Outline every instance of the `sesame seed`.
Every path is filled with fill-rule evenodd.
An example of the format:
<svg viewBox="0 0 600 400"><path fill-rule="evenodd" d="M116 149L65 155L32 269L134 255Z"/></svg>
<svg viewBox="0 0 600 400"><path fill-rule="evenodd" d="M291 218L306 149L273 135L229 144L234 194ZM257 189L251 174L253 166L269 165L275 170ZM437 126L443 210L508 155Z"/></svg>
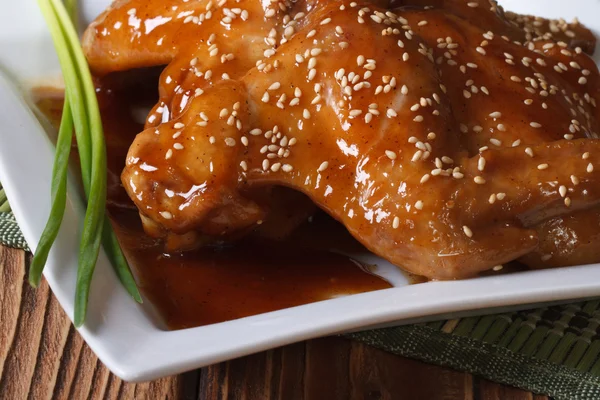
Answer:
<svg viewBox="0 0 600 400"><path fill-rule="evenodd" d="M477 184L485 184L486 182L486 181L483 177L479 176L477 176L474 178L474 182Z"/></svg>
<svg viewBox="0 0 600 400"><path fill-rule="evenodd" d="M325 161L321 163L317 170L318 172L322 172L326 170L328 168L329 164L327 161Z"/></svg>
<svg viewBox="0 0 600 400"><path fill-rule="evenodd" d="M395 160L397 157L396 153L390 150L385 150L385 153L388 158L392 160Z"/></svg>
<svg viewBox="0 0 600 400"><path fill-rule="evenodd" d="M424 151L427 150L428 150L426 146L423 142L419 141L414 145L419 149Z"/></svg>
<svg viewBox="0 0 600 400"><path fill-rule="evenodd" d="M165 160L166 158L167 160L171 158L173 153L172 149L168 149L165 156Z"/></svg>
<svg viewBox="0 0 600 400"><path fill-rule="evenodd" d="M158 213L163 217L163 218L168 220L172 219L172 214L168 211L162 211Z"/></svg>
<svg viewBox="0 0 600 400"><path fill-rule="evenodd" d="M503 115L500 112L496 111L497 112L493 112L488 115L492 118L495 118L496 119L501 117Z"/></svg>
<svg viewBox="0 0 600 400"><path fill-rule="evenodd" d="M481 47L477 47L476 50L479 53L483 55L486 55L486 53L485 49Z"/></svg>
<svg viewBox="0 0 600 400"><path fill-rule="evenodd" d="M529 147L528 146L525 150L525 152L528 156L533 157L534 155L533 150Z"/></svg>
<svg viewBox="0 0 600 400"><path fill-rule="evenodd" d="M383 21L383 19L377 15L370 15L370 18L374 21L378 23L382 23Z"/></svg>
<svg viewBox="0 0 600 400"><path fill-rule="evenodd" d="M532 127L538 129L536 128L540 128L543 126L539 123L535 122L531 122L530 125Z"/></svg>
<svg viewBox="0 0 600 400"><path fill-rule="evenodd" d="M422 122L424 120L423 116L419 115L417 115L413 120L413 121L418 122Z"/></svg>
<svg viewBox="0 0 600 400"><path fill-rule="evenodd" d="M579 78L578 83L581 85L585 85L587 82L587 78L586 78L582 76L582 77Z"/></svg>
<svg viewBox="0 0 600 400"><path fill-rule="evenodd" d="M559 188L559 192L560 196L564 198L565 197L567 193L567 189L566 186L562 185Z"/></svg>
<svg viewBox="0 0 600 400"><path fill-rule="evenodd" d="M587 172L589 173L593 172L594 168L593 164L591 163L589 163L586 169Z"/></svg>
<svg viewBox="0 0 600 400"><path fill-rule="evenodd" d="M471 238L473 236L473 232L472 231L467 225L463 226L463 231L467 237Z"/></svg>
<svg viewBox="0 0 600 400"><path fill-rule="evenodd" d="M281 167L281 163L274 163L270 168L272 172L277 172Z"/></svg>
<svg viewBox="0 0 600 400"><path fill-rule="evenodd" d="M397 115L396 111L390 108L391 109L387 109L386 114L388 118L392 118L397 116Z"/></svg>
<svg viewBox="0 0 600 400"><path fill-rule="evenodd" d="M276 90L280 88L281 86L280 82L276 82L272 83L269 87L268 90Z"/></svg>
<svg viewBox="0 0 600 400"><path fill-rule="evenodd" d="M524 100L524 103L527 105L531 105L533 102L533 100L531 99L528 99Z"/></svg>
<svg viewBox="0 0 600 400"><path fill-rule="evenodd" d="M497 127L498 130L504 132L506 131L506 128L504 124L498 124Z"/></svg>
<svg viewBox="0 0 600 400"><path fill-rule="evenodd" d="M496 200L496 194L491 194L488 200L488 201L490 204L494 204Z"/></svg>
<svg viewBox="0 0 600 400"><path fill-rule="evenodd" d="M394 217L392 224L393 229L397 229L399 227L400 223L400 219L396 216L397 217Z"/></svg>
<svg viewBox="0 0 600 400"><path fill-rule="evenodd" d="M584 160L589 158L590 154L589 152L586 152L582 154L582 159L584 159Z"/></svg>
<svg viewBox="0 0 600 400"><path fill-rule="evenodd" d="M423 209L423 205L424 205L422 201L420 200L418 200L415 204L415 208L419 210L422 210Z"/></svg>
<svg viewBox="0 0 600 400"><path fill-rule="evenodd" d="M242 161L241 160L240 165L243 170L243 171L247 171L247 163L246 161Z"/></svg>
<svg viewBox="0 0 600 400"><path fill-rule="evenodd" d="M501 146L502 144L502 142L498 139L494 138L490 138L489 142L496 146Z"/></svg>
<svg viewBox="0 0 600 400"><path fill-rule="evenodd" d="M566 207L570 207L571 203L571 199L568 197L567 196L564 200L564 203Z"/></svg>
<svg viewBox="0 0 600 400"><path fill-rule="evenodd" d="M331 22L331 18L327 18L323 19L320 23L320 25L325 25Z"/></svg>
<svg viewBox="0 0 600 400"><path fill-rule="evenodd" d="M420 183L424 183L429 180L430 176L429 174L425 174L425 176L424 174L420 180Z"/></svg>
<svg viewBox="0 0 600 400"><path fill-rule="evenodd" d="M182 123L180 122L176 122L178 123L175 123L173 127L176 129L181 129L185 127L186 126Z"/></svg>
<svg viewBox="0 0 600 400"><path fill-rule="evenodd" d="M173 146L173 148L177 150L181 150L185 148L184 147L182 144L178 143L174 143Z"/></svg>
<svg viewBox="0 0 600 400"><path fill-rule="evenodd" d="M538 170L544 170L548 168L550 166L546 163L541 163L543 164L539 164L537 167Z"/></svg>
<svg viewBox="0 0 600 400"><path fill-rule="evenodd" d="M485 167L486 163L486 159L482 157L480 157L478 161L478 169L479 171L483 171Z"/></svg>
<svg viewBox="0 0 600 400"><path fill-rule="evenodd" d="M578 185L580 181L579 180L575 175L571 175L570 177L571 181L574 185Z"/></svg>
<svg viewBox="0 0 600 400"><path fill-rule="evenodd" d="M303 111L303 118L305 119L309 119L311 116L311 114L309 110L305 109Z"/></svg>
<svg viewBox="0 0 600 400"><path fill-rule="evenodd" d="M234 138L228 137L224 139L225 144L230 147L231 147L235 146L236 142L236 140Z"/></svg>
<svg viewBox="0 0 600 400"><path fill-rule="evenodd" d="M289 164L285 164L282 166L282 170L285 172L291 172L293 170L293 166Z"/></svg>

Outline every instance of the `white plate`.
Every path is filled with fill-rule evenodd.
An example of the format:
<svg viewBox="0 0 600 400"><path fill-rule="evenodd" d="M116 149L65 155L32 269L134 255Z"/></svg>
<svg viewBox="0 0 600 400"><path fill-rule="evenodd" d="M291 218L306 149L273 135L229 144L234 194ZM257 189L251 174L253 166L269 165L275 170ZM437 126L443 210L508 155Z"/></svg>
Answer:
<svg viewBox="0 0 600 400"><path fill-rule="evenodd" d="M433 282L410 286L402 274L385 262L377 261L380 272L396 285L391 289L339 298L207 326L171 332L160 330L143 310L127 296L108 264L105 255L101 254L92 286L88 320L80 332L95 353L115 374L127 380L148 380L305 339L369 327L404 323L467 312L483 313L485 309L513 307L600 295L600 264L541 271L534 271L451 282ZM6 79L0 77L0 179L5 187L15 214L31 247L35 248L49 211L50 179L53 149L40 127L17 93ZM4 7L0 16L0 63L20 84L46 76L56 76L58 70L55 56L34 0L23 0ZM72 317L79 229L82 218L82 206L77 196L71 192L63 225L45 271L46 279L68 315ZM552 17L580 18L586 25L600 32L600 0L573 0L567 3L562 0L504 0L507 9ZM85 16L90 17L102 9L106 0L94 0L86 3Z"/></svg>

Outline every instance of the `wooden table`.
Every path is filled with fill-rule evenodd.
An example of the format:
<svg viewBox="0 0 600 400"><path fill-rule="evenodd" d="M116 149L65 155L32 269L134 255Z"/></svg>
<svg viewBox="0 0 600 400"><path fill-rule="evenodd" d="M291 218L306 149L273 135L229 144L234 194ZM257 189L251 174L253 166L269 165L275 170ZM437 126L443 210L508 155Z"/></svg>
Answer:
<svg viewBox="0 0 600 400"><path fill-rule="evenodd" d="M282 399L286 400L305 399L414 399L543 400L548 398L478 378L469 374L427 364L386 353L359 343L339 338L324 338L291 345L179 375L144 383L133 384L124 382L110 373L90 350L73 327L45 282L36 290L32 289L25 280L29 258L24 251L0 247L0 399L163 399Z"/></svg>

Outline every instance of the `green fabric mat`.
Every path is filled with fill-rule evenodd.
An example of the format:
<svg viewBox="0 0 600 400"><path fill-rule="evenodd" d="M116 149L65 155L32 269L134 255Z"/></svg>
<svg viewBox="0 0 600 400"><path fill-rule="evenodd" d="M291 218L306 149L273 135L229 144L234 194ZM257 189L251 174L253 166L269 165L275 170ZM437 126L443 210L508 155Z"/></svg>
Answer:
<svg viewBox="0 0 600 400"><path fill-rule="evenodd" d="M558 306L554 306L516 312L441 321L354 333L344 336L360 341L389 352L469 372L500 383L511 385L541 394L549 395L558 400L585 400L600 399L600 299ZM29 250L6 201L4 193L0 185L0 244Z"/></svg>

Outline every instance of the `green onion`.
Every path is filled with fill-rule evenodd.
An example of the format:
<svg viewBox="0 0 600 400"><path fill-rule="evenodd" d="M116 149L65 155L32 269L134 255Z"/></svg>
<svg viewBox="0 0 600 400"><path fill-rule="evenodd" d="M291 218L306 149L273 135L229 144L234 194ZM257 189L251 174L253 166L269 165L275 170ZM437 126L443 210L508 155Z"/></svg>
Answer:
<svg viewBox="0 0 600 400"><path fill-rule="evenodd" d="M106 200L106 152L102 124L93 81L79 42L78 36L68 11L60 0L37 0L46 21L53 39L65 81L65 103L54 163L52 185L52 206L50 216L34 257L30 271L29 281L35 286L39 283L44 265L61 223L65 209L67 169L72 131L74 126L80 158L81 172L84 190L87 200L87 206L79 254L75 302L75 312L74 323L78 328L85 321L90 285L102 241L118 277L130 295L140 303L142 299L109 221L105 214ZM70 14L74 15L74 0L69 0Z"/></svg>
<svg viewBox="0 0 600 400"><path fill-rule="evenodd" d="M67 172L73 132L73 120L68 95L65 95L65 99L63 111L56 147L55 159L52 174L51 191L52 205L49 219L40 239L33 259L29 271L29 282L33 287L37 287L40 281L43 268L46 262L50 249L56 238L63 219L66 204Z"/></svg>

